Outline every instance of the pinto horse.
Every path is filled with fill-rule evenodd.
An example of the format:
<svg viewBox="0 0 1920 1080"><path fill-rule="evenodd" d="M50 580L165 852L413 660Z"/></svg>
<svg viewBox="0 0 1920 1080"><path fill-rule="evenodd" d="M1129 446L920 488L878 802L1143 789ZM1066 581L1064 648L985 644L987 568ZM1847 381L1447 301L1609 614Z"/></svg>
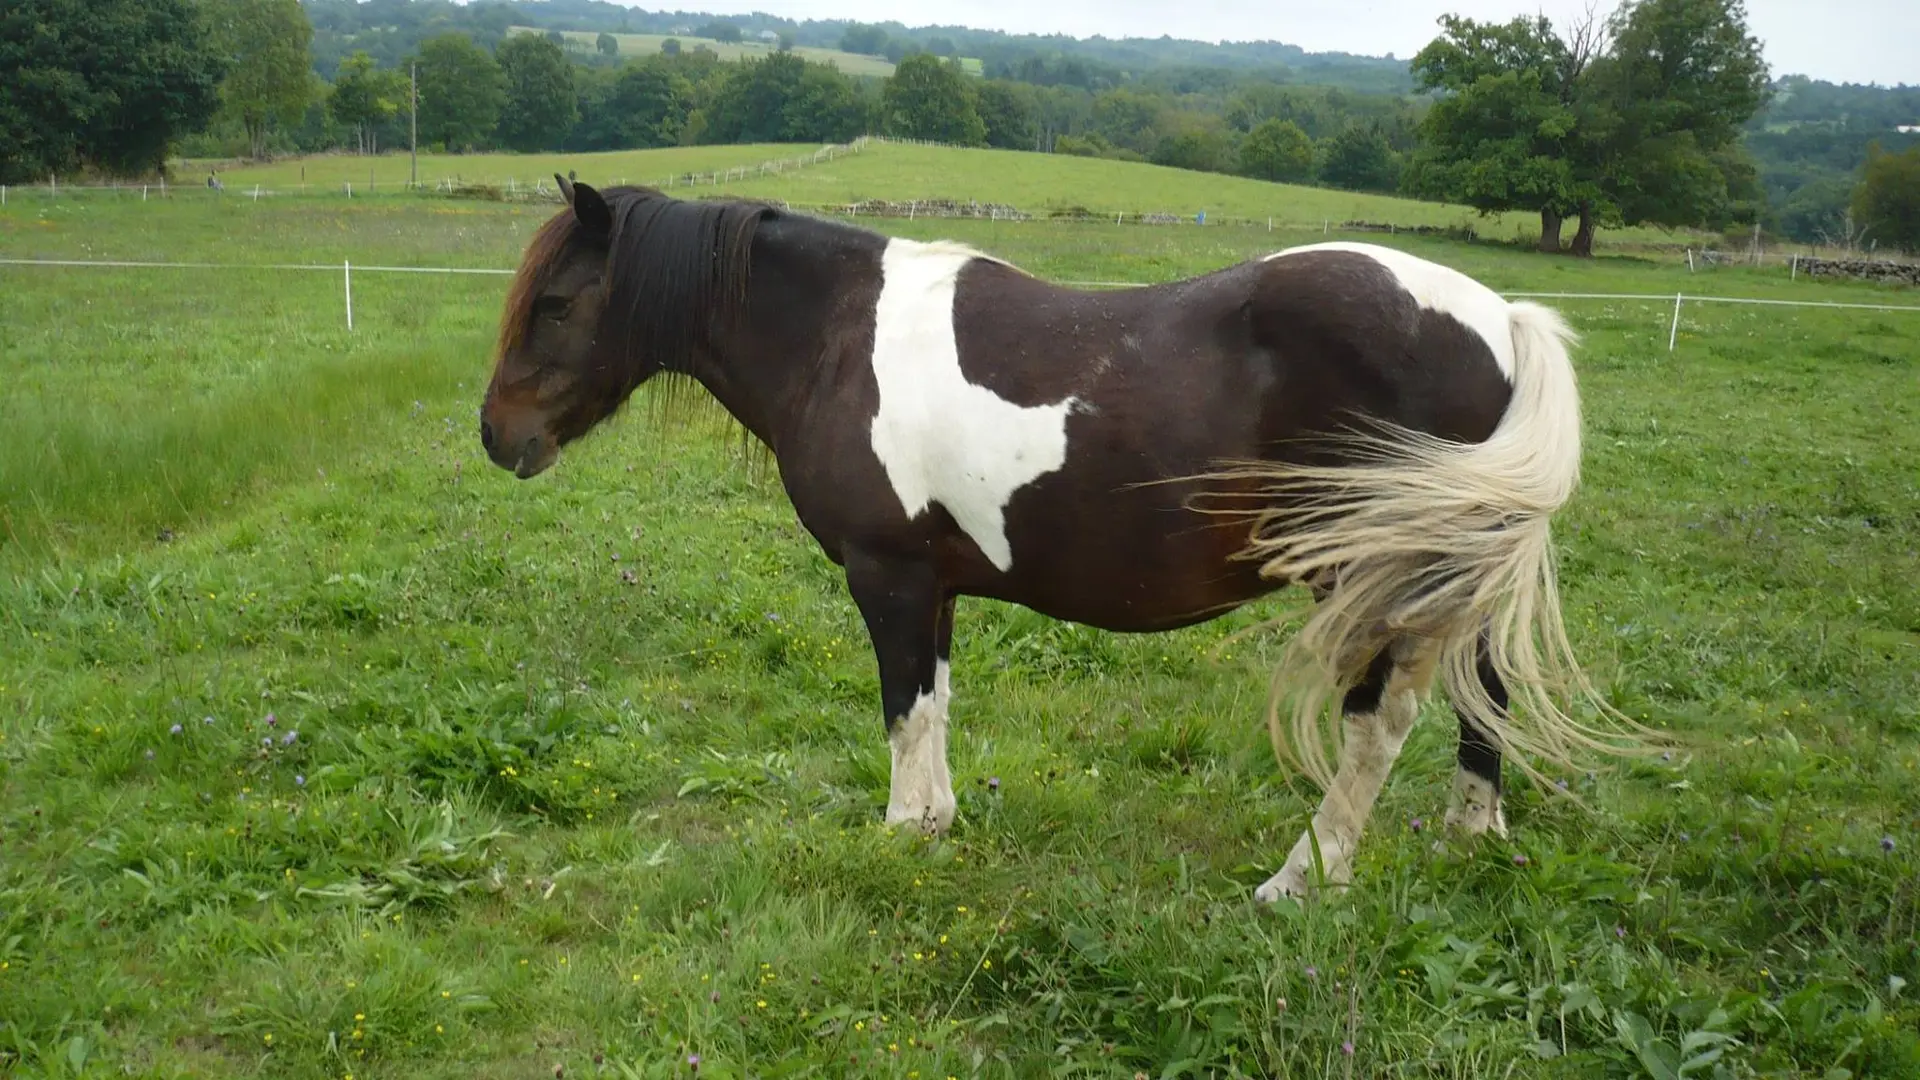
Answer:
<svg viewBox="0 0 1920 1080"><path fill-rule="evenodd" d="M1283 743L1280 696L1291 696L1292 742L1325 797L1281 869L1255 893L1263 901L1348 882L1360 834L1427 691L1441 682L1459 714L1458 771L1446 822L1464 834L1504 833L1502 752L1561 759L1601 734L1556 706L1554 691L1592 692L1573 661L1560 619L1548 520L1576 488L1581 418L1566 325L1551 309L1506 300L1460 273L1389 248L1335 242L1286 250L1198 277L1120 292L1059 288L967 246L909 241L748 201L683 201L643 187L596 188L557 177L567 205L535 233L510 289L478 434L490 460L524 480L539 475L650 379L666 373L696 381L771 454L798 519L837 566L871 636L892 763L887 822L943 832L957 810L947 763L948 661L957 597L990 597L1112 632L1158 632L1206 621L1291 584L1308 586L1314 607L1278 662L1268 720L1277 752Z"/></svg>

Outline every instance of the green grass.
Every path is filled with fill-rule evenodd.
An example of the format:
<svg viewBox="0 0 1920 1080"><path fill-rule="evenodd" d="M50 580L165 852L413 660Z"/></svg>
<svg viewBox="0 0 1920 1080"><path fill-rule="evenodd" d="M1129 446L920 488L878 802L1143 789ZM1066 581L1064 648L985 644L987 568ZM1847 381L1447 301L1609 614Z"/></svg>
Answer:
<svg viewBox="0 0 1920 1080"><path fill-rule="evenodd" d="M741 144L593 153L489 154L421 154L417 168L421 184L432 186L450 178L463 182L504 186L511 179L526 187L544 181L551 189L554 174L576 169L582 178L608 185L622 179L632 183L664 184L669 177L806 157L818 149L817 145ZM334 189L351 182L357 195L367 195L370 180L373 192L403 189L414 169L404 148L367 157L343 153L291 159L260 165L233 165L200 161L182 161L176 171L184 179L201 185L208 168L215 165L230 195L244 194L257 184L283 192Z"/></svg>
<svg viewBox="0 0 1920 1080"><path fill-rule="evenodd" d="M537 482L517 483L486 463L472 431L502 279L357 278L357 331L345 332L332 275L0 269L0 853L0 1070L23 1076L525 1077L686 1075L685 1054L702 1055L701 1075L1167 1075L1661 1077L1718 1050L1686 1076L1909 1077L1920 1071L1920 611L1916 315L1691 307L1673 356L1661 304L1573 302L1589 436L1583 489L1559 534L1574 645L1617 703L1695 745L1674 759L1568 776L1590 811L1514 782L1511 842L1435 851L1429 829L1451 777L1452 724L1431 707L1381 800L1351 894L1306 908L1254 909L1249 891L1284 858L1315 793L1275 767L1258 720L1271 639L1219 646L1266 607L1176 634L1124 637L1053 623L1004 604L963 603L956 643L953 760L962 816L950 840L923 844L879 828L887 775L873 664L839 578L795 522L776 481L734 462L726 434L653 430L637 408ZM0 210L7 254L332 262L507 264L544 210L479 204L77 200ZM1196 272L1272 246L1266 232L895 221L890 228L977 242L1050 276L1147 280ZM1671 262L1562 260L1400 239L1502 286L1666 293L1688 280ZM1850 300L1891 294L1727 270L1720 291Z"/></svg>
<svg viewBox="0 0 1920 1080"><path fill-rule="evenodd" d="M683 49L689 51L703 45L725 60L753 59L768 56L778 50L778 44L751 40L731 44L689 35L670 35L614 33L622 58L651 56L660 53L662 43L671 38L679 41ZM790 51L810 61L833 64L847 75L884 77L893 74L894 65L882 57L850 53L839 50L796 45ZM599 33L583 31L562 31L562 34L589 52L596 48ZM547 31L526 27L511 27L509 32L543 34Z"/></svg>

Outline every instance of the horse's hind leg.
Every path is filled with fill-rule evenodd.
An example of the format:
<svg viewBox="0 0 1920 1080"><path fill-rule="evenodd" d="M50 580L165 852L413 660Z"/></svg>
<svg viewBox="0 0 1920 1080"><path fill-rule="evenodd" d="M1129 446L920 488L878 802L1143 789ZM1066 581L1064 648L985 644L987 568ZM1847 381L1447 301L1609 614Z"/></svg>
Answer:
<svg viewBox="0 0 1920 1080"><path fill-rule="evenodd" d="M1361 681L1348 690L1342 702L1343 741L1338 771L1310 825L1294 846L1283 868L1255 892L1261 902L1308 894L1317 879L1313 848L1316 842L1327 883L1345 884L1351 881L1351 863L1370 812L1418 715L1420 697L1433 679L1433 651L1408 638L1397 639L1375 657Z"/></svg>
<svg viewBox="0 0 1920 1080"><path fill-rule="evenodd" d="M1449 829L1471 836L1482 835L1490 831L1502 838L1508 834L1502 806L1502 752L1493 739L1456 706L1460 727L1457 774L1445 822ZM1483 634L1477 653L1476 667L1481 684L1489 698L1504 712L1509 706L1508 690L1492 664L1486 639Z"/></svg>

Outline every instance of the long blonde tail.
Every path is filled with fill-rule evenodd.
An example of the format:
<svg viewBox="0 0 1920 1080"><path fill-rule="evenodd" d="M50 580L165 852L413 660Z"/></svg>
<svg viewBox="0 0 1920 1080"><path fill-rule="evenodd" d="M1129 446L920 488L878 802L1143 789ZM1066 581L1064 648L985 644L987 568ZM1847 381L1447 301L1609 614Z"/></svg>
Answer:
<svg viewBox="0 0 1920 1080"><path fill-rule="evenodd" d="M1337 465L1248 464L1227 475L1260 485L1263 499L1244 558L1259 560L1265 577L1314 583L1324 593L1276 666L1269 722L1277 755L1294 758L1322 788L1333 783L1326 743L1338 737L1338 698L1363 675L1372 658L1396 638L1412 637L1435 662L1439 680L1456 706L1538 779L1530 757L1572 767L1575 750L1631 751L1654 734L1610 708L1585 680L1567 639L1561 614L1549 521L1578 485L1581 450L1579 397L1568 348L1576 336L1557 313L1540 305L1514 302L1509 318L1514 350L1511 403L1489 439L1476 444L1450 442L1390 424L1340 439L1356 462ZM1490 659L1518 709L1503 709L1484 691L1476 667L1483 634ZM1614 731L1575 720L1555 699L1586 699ZM1280 706L1291 697L1292 756L1285 745Z"/></svg>

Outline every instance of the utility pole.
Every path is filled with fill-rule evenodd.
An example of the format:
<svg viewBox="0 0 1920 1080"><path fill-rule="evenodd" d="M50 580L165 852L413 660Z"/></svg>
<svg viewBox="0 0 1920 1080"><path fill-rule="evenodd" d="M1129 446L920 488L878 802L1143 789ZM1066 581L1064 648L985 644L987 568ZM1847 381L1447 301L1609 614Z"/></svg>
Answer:
<svg viewBox="0 0 1920 1080"><path fill-rule="evenodd" d="M417 174L417 62L412 62L410 68L410 190L417 188L418 181Z"/></svg>

